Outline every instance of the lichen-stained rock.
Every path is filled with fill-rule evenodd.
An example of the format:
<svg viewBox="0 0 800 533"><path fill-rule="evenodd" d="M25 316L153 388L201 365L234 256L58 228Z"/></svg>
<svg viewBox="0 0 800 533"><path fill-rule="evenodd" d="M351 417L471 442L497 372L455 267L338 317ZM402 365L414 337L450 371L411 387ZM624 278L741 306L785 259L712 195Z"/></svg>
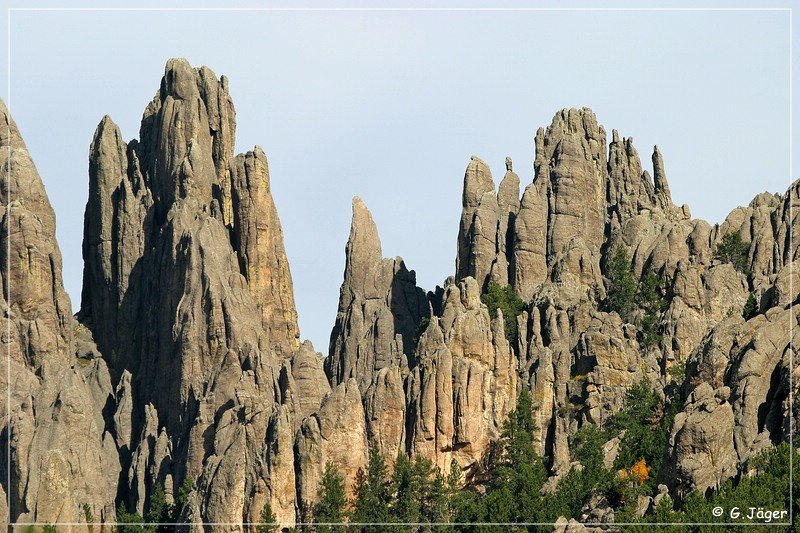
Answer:
<svg viewBox="0 0 800 533"><path fill-rule="evenodd" d="M138 297L138 287L142 273L138 263L144 252L145 236L149 230L149 214L153 199L141 170L136 142L126 145L118 128L109 117L104 116L97 128L90 148L89 169L89 196L85 213L83 249L84 272L81 308L79 320L89 322L100 349L110 364L116 380L125 363L118 358L125 350L118 348L131 342L138 319L130 302Z"/></svg>
<svg viewBox="0 0 800 533"><path fill-rule="evenodd" d="M254 517L256 522L260 520L260 511L268 500L278 522L283 527L294 527L297 515L296 489L297 483L295 469L294 440L298 424L290 407L283 405L274 410L270 418L267 436L267 466L269 473L269 494L259 498L264 488L260 487L254 496L254 501L251 507L256 513Z"/></svg>
<svg viewBox="0 0 800 533"><path fill-rule="evenodd" d="M536 178L533 183L525 188L521 201L520 208L514 223L514 244L512 270L513 274L512 279L517 294L525 301L530 301L534 295L534 291L548 278L547 246L548 224L548 208L547 185L544 179Z"/></svg>
<svg viewBox="0 0 800 533"><path fill-rule="evenodd" d="M17 128L4 103L0 102L0 189L7 195L0 210L0 261L4 266L0 278L3 314L2 343L9 356L0 358L0 387L9 393L9 402L0 402L0 433L3 443L0 455L8 478L3 480L3 495L8 497L11 505L1 510L9 522L75 523L86 522L82 505L87 504L96 523L113 521L115 516L115 498L120 467L113 438L107 431L102 411L114 394L105 362L97 357L97 349L90 335L81 329L71 315L71 305L62 284L60 251L55 239L55 217L40 178ZM4 299L10 290L11 301Z"/></svg>
<svg viewBox="0 0 800 533"><path fill-rule="evenodd" d="M658 362L650 355L643 355L633 328L626 327L616 313L597 313L587 329L581 333L575 351L574 376L585 376L585 398L583 415L586 421L601 426L614 414L623 408L626 391L629 387L640 382L646 376L654 383L658 376Z"/></svg>
<svg viewBox="0 0 800 533"><path fill-rule="evenodd" d="M740 316L748 297L748 287L745 277L734 270L730 264L720 264L708 268L704 265L690 265L685 261L680 261L673 274L671 287L672 299L664 315L664 340L662 344L667 360L679 363L683 363L711 329L725 318L734 315Z"/></svg>
<svg viewBox="0 0 800 533"><path fill-rule="evenodd" d="M701 383L707 383L715 389L726 385L726 376L729 370L732 355L738 352L742 342L746 342L744 336L749 329L741 315L732 315L713 327L710 331L696 346L686 361L686 374L689 378L684 385L686 394L690 392Z"/></svg>
<svg viewBox="0 0 800 533"><path fill-rule="evenodd" d="M707 383L701 383L690 395L683 411L677 414L670 434L664 468L665 479L678 493L685 494L692 490L698 490L701 494L710 488L719 488L728 479L737 474L737 456L734 447L734 412L725 395L730 391L715 390Z"/></svg>
<svg viewBox="0 0 800 533"><path fill-rule="evenodd" d="M266 431L270 415L274 408L270 398L265 398L258 394L251 394L243 387L237 394L233 406L222 413L213 433L212 451L204 463L202 472L197 483L198 493L202 495L204 522L233 524L244 521L251 522L259 520L262 507L256 507L260 499L255 496L264 492L268 469L263 452ZM281 497L291 500L291 496L281 492L280 478L276 475L274 487L276 493L271 499L280 501ZM271 465L278 475L287 473L286 468L280 469L276 460ZM289 461L290 450L284 448L280 452L284 454L283 462ZM241 380L253 380L253 373L245 373ZM281 517L291 523L290 519L284 511Z"/></svg>
<svg viewBox="0 0 800 533"><path fill-rule="evenodd" d="M800 234L800 180L795 180L782 196L782 201L773 215L773 228L776 228L775 235L776 248L775 252L776 262L780 262L784 265L800 259L800 240L792 237Z"/></svg>
<svg viewBox="0 0 800 533"><path fill-rule="evenodd" d="M640 209L644 207L650 207L653 193L653 187L644 174L638 153L634 146L632 137L621 139L617 130L612 130L612 141L609 146L608 151L609 191L609 203L613 208L620 222L638 214Z"/></svg>
<svg viewBox="0 0 800 533"><path fill-rule="evenodd" d="M365 394L364 406L366 418L366 429L368 438L371 444L377 447L389 465L393 465L398 453L405 453L406 400L401 369L395 363L376 372L374 379Z"/></svg>
<svg viewBox="0 0 800 533"><path fill-rule="evenodd" d="M588 245L600 248L604 240L606 201L607 163L605 130L599 125L593 112L587 108L563 110L556 114L551 125L544 131L540 129L536 136L536 179L543 179L548 185L549 212L548 227L548 256L553 255L561 251L573 236L580 235Z"/></svg>
<svg viewBox="0 0 800 533"><path fill-rule="evenodd" d="M502 286L506 286L513 280L512 275L513 270L512 265L514 257L514 234L515 220L520 207L520 180L518 176L512 169L512 161L510 157L506 157L506 173L498 187L497 200L499 211L497 226L496 247L496 256L491 266L490 279Z"/></svg>
<svg viewBox="0 0 800 533"><path fill-rule="evenodd" d="M349 380L334 387L323 402L319 412L305 419L301 425L295 441L295 449L297 469L297 488L300 518L305 521L310 518L323 472L327 463L331 462L344 478L344 483L348 499L353 497L357 473L360 468L366 469L368 453L368 445L366 437L365 415L357 382L353 377Z"/></svg>
<svg viewBox="0 0 800 533"><path fill-rule="evenodd" d="M367 391L376 372L392 364L402 367L408 364L405 359L410 356L410 349L422 318L428 316L428 304L423 290L416 286L414 271L408 271L401 258L383 259L377 229L369 211L361 199L356 197L353 201L353 217L349 239L345 250L346 258L344 278L340 291L339 309L331 338L330 353L325 362L325 369L333 385L344 382L352 377L356 378L360 390Z"/></svg>

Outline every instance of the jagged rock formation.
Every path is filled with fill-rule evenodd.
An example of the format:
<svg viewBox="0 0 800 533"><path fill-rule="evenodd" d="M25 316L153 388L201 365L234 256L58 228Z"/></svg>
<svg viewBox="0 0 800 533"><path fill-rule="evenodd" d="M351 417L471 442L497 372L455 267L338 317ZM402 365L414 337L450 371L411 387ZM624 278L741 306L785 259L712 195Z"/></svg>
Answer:
<svg viewBox="0 0 800 533"><path fill-rule="evenodd" d="M339 306L326 359L300 340L292 284L264 151L234 155L235 114L226 79L181 60L169 60L158 93L145 110L138 139L126 143L109 117L102 118L91 145L83 251L85 266L81 308L75 321L62 286L54 215L16 127L3 106L1 184L11 201L3 207L0 255L9 267L2 277L9 368L0 368L0 378L11 390L11 403L3 406L0 454L11 467L9 486L3 473L0 486L12 505L0 509L11 521L82 522L86 503L96 522L113 522L117 503L146 514L155 484L162 484L171 500L188 478L192 487L181 521L226 523L231 531L258 520L266 502L284 527L312 519L320 480L327 461L341 470L350 497L372 445L392 464L398 454L422 454L446 471L454 460L470 483L481 484L485 460L522 388L532 392L540 435L536 443L553 477L563 475L572 465L568 439L584 424L603 424L622 407L627 388L645 378L659 392L681 381L686 402L671 428L660 479L666 484L655 499L642 499L639 512L645 514L659 497L715 487L744 471L753 456L789 435L791 420L789 381L800 316L798 295L800 248L790 238L799 229L800 181L783 194L762 194L715 226L691 218L688 206L673 206L662 153L654 147L651 173L644 169L632 140L612 131L611 143L589 108L562 110L535 137L534 177L520 198L520 180L507 157L505 175L497 188L488 165L473 155L465 171L455 275L427 294L400 258L384 259L377 228L365 203L355 197ZM655 342L644 338L638 328L643 310L622 317L606 305L612 254L620 246L629 253L635 278L655 274L666 305L657 317ZM526 303L513 334L499 310L493 320L481 297L490 282L509 286ZM747 244L747 266L741 271L718 259L718 245L733 231ZM613 509L598 495L585 506L582 520L613 521ZM612 465L621 443L618 437L604 446L606 465ZM753 317L741 317L750 294L757 300ZM561 530L580 530L580 524L562 520Z"/></svg>
<svg viewBox="0 0 800 533"><path fill-rule="evenodd" d="M114 395L106 364L98 352L90 333L71 317L69 298L63 288L61 273L61 255L55 239L55 216L46 195L42 182L18 131L4 104L0 101L0 159L0 187L5 197L1 212L0 250L3 314L2 343L9 356L0 358L0 379L10 401L0 403L2 483L2 517L9 522L31 522L48 523L85 521L83 506L87 505L95 521L113 520L119 463L114 437L104 423L103 410ZM7 509L5 498L11 499Z"/></svg>
<svg viewBox="0 0 800 533"><path fill-rule="evenodd" d="M87 204L84 246L85 272L80 319L91 328L118 381L114 429L120 443L122 466L120 500L142 513L155 482L177 488L188 476L195 480L189 515L211 522L230 523L256 520L267 497L288 524L294 520L294 500L271 481L293 473L292 442L300 417L318 409L321 398L308 393L308 359L316 357L312 347L304 346L296 364L283 365L299 350L297 320L281 228L270 192L267 159L260 148L234 157L235 113L224 77L218 80L208 68L192 69L185 60L169 60L160 89L143 115L139 140L125 144L117 127L107 116L100 122L90 150L90 196ZM282 388L279 382L282 373L299 377Z"/></svg>

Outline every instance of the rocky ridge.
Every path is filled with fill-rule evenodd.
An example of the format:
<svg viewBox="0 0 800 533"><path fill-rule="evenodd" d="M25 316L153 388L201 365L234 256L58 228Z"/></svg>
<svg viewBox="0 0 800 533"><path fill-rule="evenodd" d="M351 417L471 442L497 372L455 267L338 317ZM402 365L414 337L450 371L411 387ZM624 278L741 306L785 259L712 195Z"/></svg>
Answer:
<svg viewBox="0 0 800 533"><path fill-rule="evenodd" d="M231 524L222 529L247 530L267 501L284 527L310 520L324 465L331 461L343 475L350 496L372 445L392 464L398 454L421 454L445 471L454 460L470 483L481 484L482 465L522 387L532 392L540 435L536 443L553 477L570 469L569 437L585 424L602 424L621 408L627 388L646 377L656 390L668 388L681 368L686 402L671 428L661 478L674 495L716 487L746 469L750 457L790 436L791 331L797 337L797 246L790 237L799 227L800 181L783 194L762 194L714 227L672 203L662 154L654 147L652 175L644 169L632 140L613 131L611 143L589 108L562 110L535 137L534 179L520 196L520 180L508 158L504 177L496 189L488 164L473 156L465 172L455 271L441 286L426 294L401 258L384 259L377 228L366 205L356 197L338 309L326 359L300 338L281 226L271 194L267 157L261 149L234 156L235 113L226 77L170 59L157 94L145 110L138 139L126 143L110 117L102 118L91 145L83 251L85 266L81 308L74 319L62 284L54 214L20 135L4 107L2 189L14 200L3 207L4 301L12 403L4 407L3 445L10 442L10 486L0 480L12 506L0 511L13 522L85 522L84 504L96 523L114 522L118 502L144 515L156 484L162 484L171 502L187 479L191 490L180 520ZM636 278L655 272L667 303L657 325L661 339L645 346L635 326L605 305L612 253L620 247L628 251ZM491 283L510 285L526 305L509 341L501 311L494 319L480 297ZM745 274L716 257L719 244L732 231L748 244ZM754 316L745 321L741 313L751 293L757 302Z"/></svg>

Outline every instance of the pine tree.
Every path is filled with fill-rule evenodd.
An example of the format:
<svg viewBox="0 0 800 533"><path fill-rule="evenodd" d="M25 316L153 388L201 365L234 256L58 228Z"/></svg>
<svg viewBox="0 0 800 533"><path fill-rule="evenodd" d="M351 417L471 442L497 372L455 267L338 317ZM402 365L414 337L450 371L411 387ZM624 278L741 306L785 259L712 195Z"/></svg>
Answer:
<svg viewBox="0 0 800 533"><path fill-rule="evenodd" d="M727 263L731 263L736 270L746 275L749 274L748 258L750 243L745 242L738 232L730 232L724 235L720 243L717 247L716 257L722 261Z"/></svg>
<svg viewBox="0 0 800 533"><path fill-rule="evenodd" d="M316 532L331 532L344 531L346 527L339 525L323 525L326 524L336 524L344 522L347 518L346 511L347 500L343 478L331 462L327 462L317 495L317 502L314 511L314 522L321 525L316 526Z"/></svg>
<svg viewBox="0 0 800 533"><path fill-rule="evenodd" d="M518 399L517 408L510 412L501 434L500 443L500 459L494 469L493 481L485 500L486 509L485 514L493 521L506 522L529 522L541 511L542 501L540 492L547 477L547 471L541 458L536 451L534 444L537 430L533 417L533 403L529 391L523 390Z"/></svg>
<svg viewBox="0 0 800 533"><path fill-rule="evenodd" d="M638 284L636 277L633 271L630 258L626 249L622 246L617 246L611 259L608 266L609 278L609 284L607 292L606 304L609 311L617 312L624 320L628 320L634 308Z"/></svg>
<svg viewBox="0 0 800 533"><path fill-rule="evenodd" d="M659 292L659 287L660 281L658 276L654 271L649 271L644 276L638 288L636 295L636 304L643 312L639 322L640 341L647 349L656 345L661 341L662 336L658 331L658 323L659 323L666 304L663 298Z"/></svg>
<svg viewBox="0 0 800 533"><path fill-rule="evenodd" d="M754 294L750 293L742 311L742 315L745 320L749 320L758 314L758 303L756 298Z"/></svg>
<svg viewBox="0 0 800 533"><path fill-rule="evenodd" d="M357 475L353 518L353 522L364 524L387 524L390 518L389 505L392 495L387 466L377 447L370 447L367 471L360 469ZM384 527L367 525L362 527L362 531L373 532L384 531Z"/></svg>
<svg viewBox="0 0 800 533"><path fill-rule="evenodd" d="M144 518L136 512L129 513L124 503L120 503L117 508L116 519L118 524L126 524L124 525L117 525L114 530L118 533L138 533L148 531L152 531L154 529L144 526Z"/></svg>
<svg viewBox="0 0 800 533"><path fill-rule="evenodd" d="M273 533L279 530L276 516L272 509L270 500L268 498L267 500L262 508L259 519L260 524L256 526L257 533Z"/></svg>
<svg viewBox="0 0 800 533"><path fill-rule="evenodd" d="M180 522L179 518L188 499L194 484L194 479L190 476L186 476L180 486L172 508L172 522L176 523Z"/></svg>
<svg viewBox="0 0 800 533"><path fill-rule="evenodd" d="M393 518L402 523L418 523L420 520L420 503L419 498L422 490L421 481L416 475L413 463L402 451L398 456L395 463L392 478L393 485L396 489L396 495L391 507L390 511Z"/></svg>
<svg viewBox="0 0 800 533"><path fill-rule="evenodd" d="M151 530L156 531L169 530L168 526L155 526L154 524L170 522L171 509L169 505L166 501L166 495L162 484L157 482L150 496L149 509L145 516L145 520L150 526Z"/></svg>

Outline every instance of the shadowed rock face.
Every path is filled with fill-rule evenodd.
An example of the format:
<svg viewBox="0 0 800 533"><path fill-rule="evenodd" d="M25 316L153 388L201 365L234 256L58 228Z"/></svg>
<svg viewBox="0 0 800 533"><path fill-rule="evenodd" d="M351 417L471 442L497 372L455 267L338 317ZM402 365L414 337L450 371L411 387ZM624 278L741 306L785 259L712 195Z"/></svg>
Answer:
<svg viewBox="0 0 800 533"><path fill-rule="evenodd" d="M0 336L12 357L0 359L0 380L11 389L11 403L0 405L2 466L9 460L11 484L0 474L0 513L12 521L80 522L87 503L97 523L114 521L117 502L145 513L156 483L164 485L169 500L188 477L193 483L181 520L238 524L257 521L266 502L284 527L311 518L326 462L339 468L350 496L372 445L392 464L399 453L422 454L446 471L454 460L470 483L485 483L484 461L523 387L533 394L539 431L537 446L555 477L571 467L569 439L584 424L602 424L622 407L627 389L644 378L661 391L674 380L674 365L685 364L683 391L686 402L671 428L661 478L675 494L715 487L742 471L751 457L790 435L791 334L800 331L797 290L800 249L789 237L799 227L800 184L796 181L785 194L762 194L714 227L672 204L662 153L654 147L652 176L642 165L632 140L613 131L611 143L589 108L562 110L535 137L534 177L520 197L520 179L507 158L505 175L496 189L488 164L473 156L465 173L455 275L427 295L400 257L385 260L375 222L365 204L355 197L339 303L327 359L299 339L292 284L266 158L261 148L234 156L235 114L226 79L181 60L169 60L158 93L145 110L138 139L126 143L109 116L101 119L91 145L83 250L85 265L81 308L75 320L62 285L54 217L39 176L5 107L0 108L0 189L11 198L1 209L0 257L8 267L1 275L6 332ZM610 258L618 246L628 250L636 277L655 272L666 304L656 326L662 338L646 347L631 318L606 309ZM502 311L493 320L481 297L489 282L511 286L526 306L516 320L518 334L509 342ZM732 231L748 243L746 275L716 258L719 242ZM750 294L757 300L755 316L745 321L741 313Z"/></svg>

